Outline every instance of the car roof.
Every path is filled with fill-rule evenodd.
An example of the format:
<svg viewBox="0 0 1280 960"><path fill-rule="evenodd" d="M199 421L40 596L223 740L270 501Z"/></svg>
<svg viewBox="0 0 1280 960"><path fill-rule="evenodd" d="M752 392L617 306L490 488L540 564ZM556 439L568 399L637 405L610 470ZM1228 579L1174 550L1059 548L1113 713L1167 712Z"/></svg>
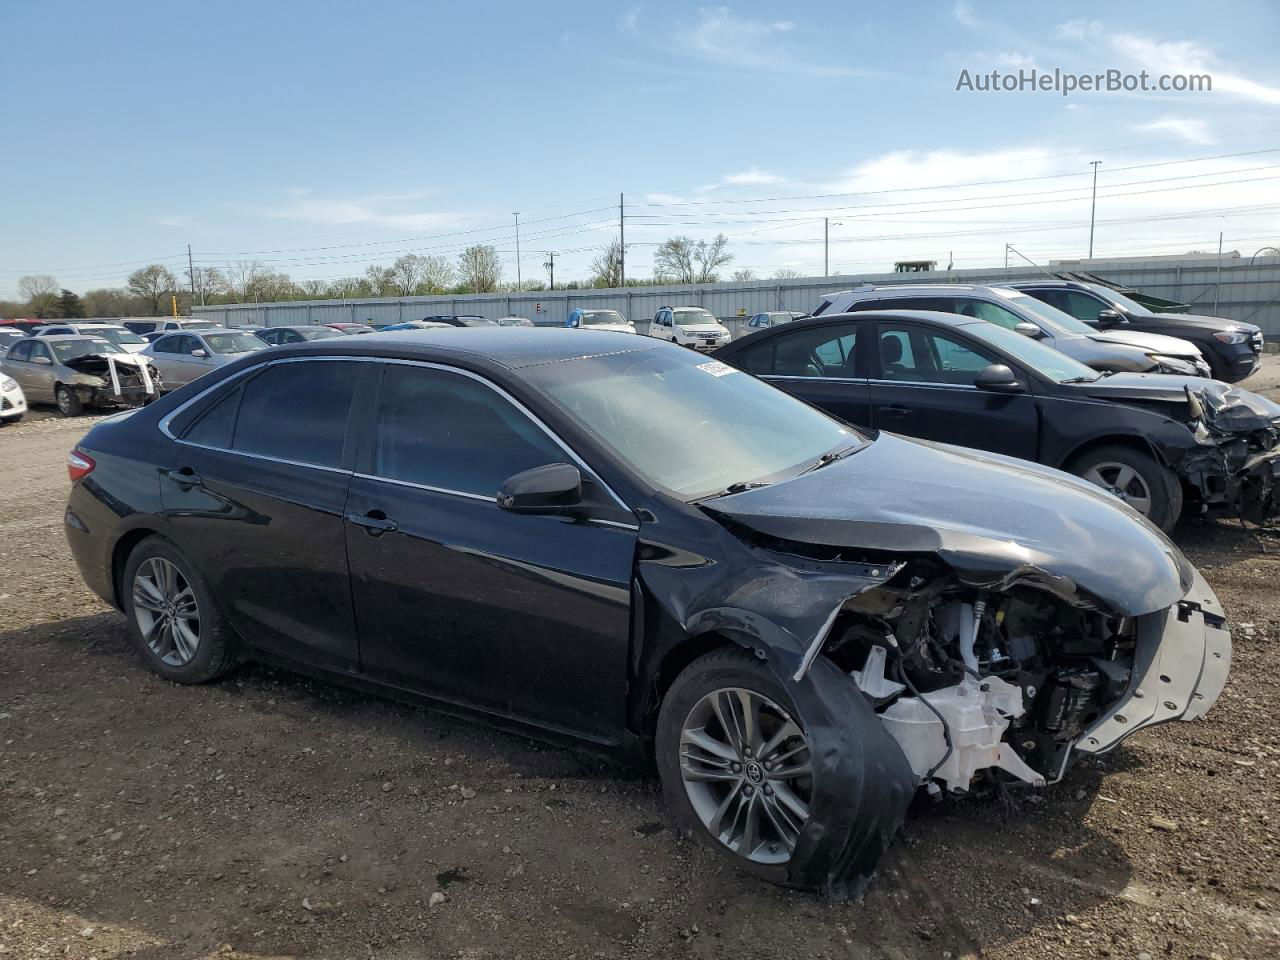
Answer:
<svg viewBox="0 0 1280 960"><path fill-rule="evenodd" d="M733 346L740 344L748 345L756 338L768 338L792 335L809 327L820 327L836 321L868 322L873 320L898 319L930 322L938 325L957 328L968 326L988 326L988 320L946 312L897 308L885 308L846 313L824 314L812 317L801 317L784 326L770 329L733 342Z"/></svg>
<svg viewBox="0 0 1280 960"><path fill-rule="evenodd" d="M429 360L472 361L513 370L525 367L605 355L669 348L667 344L654 338L623 338L614 333L558 328L499 327L480 330L461 328L385 331L356 338L332 338L287 346L275 352L277 356L320 354L359 356L380 356ZM623 339L640 342L620 344Z"/></svg>
<svg viewBox="0 0 1280 960"><path fill-rule="evenodd" d="M57 334L40 336L38 339L45 342L64 342L94 340L103 340L110 343L101 337L95 337L90 334Z"/></svg>

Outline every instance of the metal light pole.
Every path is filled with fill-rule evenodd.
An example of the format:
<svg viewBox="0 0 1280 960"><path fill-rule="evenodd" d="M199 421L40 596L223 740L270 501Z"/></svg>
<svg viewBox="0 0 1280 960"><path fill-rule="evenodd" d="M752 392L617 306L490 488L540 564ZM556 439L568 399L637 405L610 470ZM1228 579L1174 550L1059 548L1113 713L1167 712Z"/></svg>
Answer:
<svg viewBox="0 0 1280 960"><path fill-rule="evenodd" d="M517 290L522 289L522 280L520 258L519 219L519 211L514 212L515 224L516 257L517 277Z"/></svg>
<svg viewBox="0 0 1280 960"><path fill-rule="evenodd" d="M1093 168L1093 179L1091 209L1090 229L1088 259L1092 260L1093 255L1096 202L1097 170L1101 161L1090 161Z"/></svg>
<svg viewBox="0 0 1280 960"><path fill-rule="evenodd" d="M619 199L619 272L621 287L626 288L625 259L625 217L624 194L620 192Z"/></svg>
<svg viewBox="0 0 1280 960"><path fill-rule="evenodd" d="M829 218L824 217L824 277L830 277L829 266Z"/></svg>

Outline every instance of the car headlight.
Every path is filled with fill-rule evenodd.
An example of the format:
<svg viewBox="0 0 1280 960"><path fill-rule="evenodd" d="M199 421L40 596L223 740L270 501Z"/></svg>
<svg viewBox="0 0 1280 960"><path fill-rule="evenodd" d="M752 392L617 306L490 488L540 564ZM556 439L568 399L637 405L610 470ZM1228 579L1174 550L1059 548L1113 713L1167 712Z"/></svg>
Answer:
<svg viewBox="0 0 1280 960"><path fill-rule="evenodd" d="M1198 375L1198 371L1192 362L1181 358L1154 354L1149 357L1159 365L1161 372L1192 376Z"/></svg>
<svg viewBox="0 0 1280 960"><path fill-rule="evenodd" d="M1227 330L1212 333L1213 338L1225 344L1238 344L1246 342L1249 338L1248 334L1242 331L1232 330Z"/></svg>
<svg viewBox="0 0 1280 960"><path fill-rule="evenodd" d="M0 390L11 391L18 387L17 381L12 378L4 375L0 375Z"/></svg>

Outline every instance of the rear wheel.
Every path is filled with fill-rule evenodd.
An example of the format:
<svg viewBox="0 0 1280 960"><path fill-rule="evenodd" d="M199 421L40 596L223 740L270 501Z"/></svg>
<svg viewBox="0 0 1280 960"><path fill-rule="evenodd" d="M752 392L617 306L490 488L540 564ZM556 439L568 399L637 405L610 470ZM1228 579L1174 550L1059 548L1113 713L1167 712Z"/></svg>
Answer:
<svg viewBox="0 0 1280 960"><path fill-rule="evenodd" d="M1106 446L1089 452L1071 463L1070 472L1103 488L1128 504L1163 530L1168 532L1176 523L1182 510L1183 496L1177 476L1150 456L1129 448L1120 446Z"/></svg>
<svg viewBox="0 0 1280 960"><path fill-rule="evenodd" d="M132 636L139 651L156 673L175 682L193 684L215 679L233 668L237 661L236 646L230 629L201 578L182 553L170 542L159 537L152 537L141 542L130 555L123 571L121 593Z"/></svg>
<svg viewBox="0 0 1280 960"><path fill-rule="evenodd" d="M78 393L66 385L61 384L56 387L55 398L59 410L65 417L79 416L83 410L83 403Z"/></svg>

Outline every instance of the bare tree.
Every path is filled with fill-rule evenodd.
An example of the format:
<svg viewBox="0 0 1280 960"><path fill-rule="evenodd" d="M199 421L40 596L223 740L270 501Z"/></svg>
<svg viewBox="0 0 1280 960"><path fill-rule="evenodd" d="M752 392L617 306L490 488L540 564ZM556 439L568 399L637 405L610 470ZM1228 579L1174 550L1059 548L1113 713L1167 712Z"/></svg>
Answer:
<svg viewBox="0 0 1280 960"><path fill-rule="evenodd" d="M459 255L458 271L460 283L468 289L477 293L494 291L501 279L502 269L495 246L490 245L472 245Z"/></svg>
<svg viewBox="0 0 1280 960"><path fill-rule="evenodd" d="M773 276L773 279L796 279L804 276L800 271L789 268L783 268L776 271Z"/></svg>
<svg viewBox="0 0 1280 960"><path fill-rule="evenodd" d="M58 281L50 275L27 275L18 279L18 291L27 298L29 308L36 318L54 317L54 308L60 288Z"/></svg>
<svg viewBox="0 0 1280 960"><path fill-rule="evenodd" d="M308 279L296 283L296 287L305 299L322 299L332 295L329 282L321 279Z"/></svg>
<svg viewBox="0 0 1280 960"><path fill-rule="evenodd" d="M152 264L133 272L127 279L128 289L142 300L153 316L162 314L165 303L176 289L177 281L173 273L165 266L158 264Z"/></svg>
<svg viewBox="0 0 1280 960"><path fill-rule="evenodd" d="M383 297L396 295L400 292L397 287L395 271L391 268L377 265L369 265L365 271L365 279L373 296Z"/></svg>
<svg viewBox="0 0 1280 960"><path fill-rule="evenodd" d="M727 237L721 232L709 244L704 240L694 241L686 236L671 237L657 248L654 260L656 277L679 283L698 284L714 282L718 279L718 270L732 262L735 257L727 252Z"/></svg>
<svg viewBox="0 0 1280 960"><path fill-rule="evenodd" d="M250 303L282 301L294 298L298 289L287 274L274 271L258 261L242 261L227 265L225 276L226 289L234 302Z"/></svg>
<svg viewBox="0 0 1280 960"><path fill-rule="evenodd" d="M189 269L185 271L194 301L205 304L213 297L226 291L227 285L227 280L219 270L215 268L197 267L193 271Z"/></svg>
<svg viewBox="0 0 1280 960"><path fill-rule="evenodd" d="M623 267L621 242L616 238L611 240L601 253L594 258L591 264L591 281L594 286L604 288L619 287L623 285L622 271Z"/></svg>
<svg viewBox="0 0 1280 960"><path fill-rule="evenodd" d="M739 282L749 282L759 279L753 270L749 269L739 269L732 274L732 280Z"/></svg>

